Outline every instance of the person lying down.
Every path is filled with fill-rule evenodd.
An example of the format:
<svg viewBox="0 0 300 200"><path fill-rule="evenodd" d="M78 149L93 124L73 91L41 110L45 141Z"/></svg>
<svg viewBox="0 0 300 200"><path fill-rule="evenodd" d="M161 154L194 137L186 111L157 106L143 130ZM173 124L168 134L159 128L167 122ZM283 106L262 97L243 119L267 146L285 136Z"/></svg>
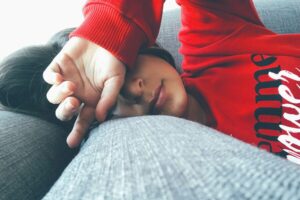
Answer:
<svg viewBox="0 0 300 200"><path fill-rule="evenodd" d="M146 115L167 115L184 118L190 120L209 126L243 141L249 143L283 157L287 158L296 163L300 163L296 144L298 140L290 134L289 138L283 138L279 136L260 136L270 140L256 143L252 128L245 129L241 132L236 124L245 124L249 123L248 118L249 112L244 112L246 108L234 111L240 113L240 117L233 119L230 113L225 112L226 103L224 100L224 105L216 104L216 107L212 107L210 102L206 101L207 97L199 90L195 87L191 87L189 80L189 76L195 80L203 75L196 71L193 76L187 73L179 74L176 70L173 58L170 53L157 45L151 47L140 50L134 67L127 72L124 85L118 97L117 102L108 115L107 120L117 118ZM58 106L50 104L46 98L47 92L50 87L43 79L43 73L45 69L62 48L68 39L68 35L74 29L68 29L60 31L56 34L44 45L23 48L13 53L3 60L0 65L0 101L5 107L14 111L32 114L59 124L69 130L74 123L75 117L71 116L59 118L64 121L57 120L55 113ZM267 73L275 79L295 79L299 78L297 75L284 71L280 73L272 68L268 71L263 69L255 74L257 81ZM272 64L276 61L275 57L256 54L251 57L253 63L261 67ZM277 114L268 110L272 113L262 114L267 109L261 109L256 114L258 118ZM263 123L258 123L256 127L259 131ZM198 85L208 84L199 79ZM223 120L228 126L224 127L220 120ZM265 85L257 85L258 90ZM236 99L231 98L233 106ZM210 92L214 91L213 84ZM219 99L225 98L220 94ZM277 148L271 148L272 145ZM245 102L249 101L245 98ZM91 124L91 128L95 127ZM274 140L275 137L279 139Z"/></svg>
<svg viewBox="0 0 300 200"><path fill-rule="evenodd" d="M201 106L193 96L187 94L182 80L179 73L176 71L174 59L169 52L155 44L154 46L148 48L142 49L139 53L134 69L127 72L125 83L119 95L117 102L108 115L107 120L116 118L145 115L169 115L186 118L206 124L206 118ZM57 106L49 103L46 97L50 86L43 80L42 75L45 69L62 48L68 40L68 36L75 29L69 28L56 33L45 45L25 47L14 52L3 60L0 65L0 103L8 109L33 115L46 119L59 124L63 126L69 130L74 122L74 117L60 117L60 121L56 118L55 113ZM189 104L189 109L186 108Z"/></svg>

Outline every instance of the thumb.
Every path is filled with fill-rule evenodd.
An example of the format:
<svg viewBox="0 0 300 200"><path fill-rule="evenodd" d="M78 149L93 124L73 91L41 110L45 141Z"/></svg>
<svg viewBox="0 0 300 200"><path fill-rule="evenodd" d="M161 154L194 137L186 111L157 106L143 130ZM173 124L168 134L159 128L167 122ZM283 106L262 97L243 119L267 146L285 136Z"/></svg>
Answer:
<svg viewBox="0 0 300 200"><path fill-rule="evenodd" d="M109 111L114 105L116 102L121 88L124 82L124 78L121 76L116 76L109 79L104 83L104 87L101 94L101 97L96 107L96 111L95 115L97 119L99 122L103 122L106 118L107 115Z"/></svg>

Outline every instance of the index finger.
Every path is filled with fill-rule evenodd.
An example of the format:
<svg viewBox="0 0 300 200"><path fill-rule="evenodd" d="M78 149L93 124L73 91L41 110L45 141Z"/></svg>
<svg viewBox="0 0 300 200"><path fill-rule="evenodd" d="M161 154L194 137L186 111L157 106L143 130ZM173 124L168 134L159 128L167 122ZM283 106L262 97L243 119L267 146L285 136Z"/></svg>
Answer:
<svg viewBox="0 0 300 200"><path fill-rule="evenodd" d="M89 107L85 105L84 105L81 110L74 124L73 128L67 138L67 143L70 148L74 148L78 146L84 137L87 133L88 130L94 119L94 109L93 107Z"/></svg>
<svg viewBox="0 0 300 200"><path fill-rule="evenodd" d="M56 60L57 59L54 59L45 70L43 73L43 78L47 83L52 85L61 83L63 80L63 75L62 77L60 67L59 65Z"/></svg>
<svg viewBox="0 0 300 200"><path fill-rule="evenodd" d="M120 77L115 77L110 79L105 82L104 87L101 94L101 97L96 107L96 112L95 114L98 121L100 122L104 121L107 115L109 110L113 107L116 102L118 96L121 88L123 84L123 79Z"/></svg>

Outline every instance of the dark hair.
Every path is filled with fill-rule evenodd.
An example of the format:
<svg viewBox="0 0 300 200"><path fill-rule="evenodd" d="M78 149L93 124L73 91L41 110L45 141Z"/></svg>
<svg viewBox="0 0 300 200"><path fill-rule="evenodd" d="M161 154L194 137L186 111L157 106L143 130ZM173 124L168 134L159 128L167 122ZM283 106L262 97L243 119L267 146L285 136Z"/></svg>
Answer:
<svg viewBox="0 0 300 200"><path fill-rule="evenodd" d="M23 48L14 52L5 58L0 64L0 103L6 107L4 108L13 111L25 113L41 117L51 121L59 122L55 116L56 105L50 104L46 98L46 94L50 87L43 79L42 74L45 69L59 52L62 48L68 39L68 36L73 29L74 28L63 30L54 35L45 45L31 46Z"/></svg>
<svg viewBox="0 0 300 200"><path fill-rule="evenodd" d="M65 29L57 33L44 45L26 47L16 51L4 59L0 64L0 103L10 110L38 116L71 128L74 121L66 122L60 122L55 116L55 111L58 105L54 105L48 102L45 95L51 86L44 81L42 76L43 72L46 68L60 51L68 40L69 39L69 35L75 28L68 28L70 29ZM157 56L165 60L173 66L175 67L174 59L169 52L156 45L152 47L141 49L139 54L145 54Z"/></svg>
<svg viewBox="0 0 300 200"><path fill-rule="evenodd" d="M166 50L163 48L157 43L156 42L153 46L146 48L141 49L139 52L139 54L144 55L152 55L158 57L159 57L167 62L175 68L176 68L174 59L172 55Z"/></svg>

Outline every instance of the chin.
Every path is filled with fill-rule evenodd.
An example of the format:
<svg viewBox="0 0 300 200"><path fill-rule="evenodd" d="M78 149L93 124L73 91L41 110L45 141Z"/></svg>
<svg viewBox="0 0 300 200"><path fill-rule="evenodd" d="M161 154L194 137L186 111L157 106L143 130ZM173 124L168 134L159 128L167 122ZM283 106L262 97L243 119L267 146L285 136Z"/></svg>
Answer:
<svg viewBox="0 0 300 200"><path fill-rule="evenodd" d="M183 100L179 102L181 103L176 102L178 103L174 104L165 110L160 113L163 115L169 115L177 117L184 117L186 112L188 103L187 98L185 99L186 98L182 99Z"/></svg>
<svg viewBox="0 0 300 200"><path fill-rule="evenodd" d="M161 115L165 115L177 117L184 117L185 111L180 111L182 110L174 111L174 109L171 113L171 111L163 111L159 114Z"/></svg>

